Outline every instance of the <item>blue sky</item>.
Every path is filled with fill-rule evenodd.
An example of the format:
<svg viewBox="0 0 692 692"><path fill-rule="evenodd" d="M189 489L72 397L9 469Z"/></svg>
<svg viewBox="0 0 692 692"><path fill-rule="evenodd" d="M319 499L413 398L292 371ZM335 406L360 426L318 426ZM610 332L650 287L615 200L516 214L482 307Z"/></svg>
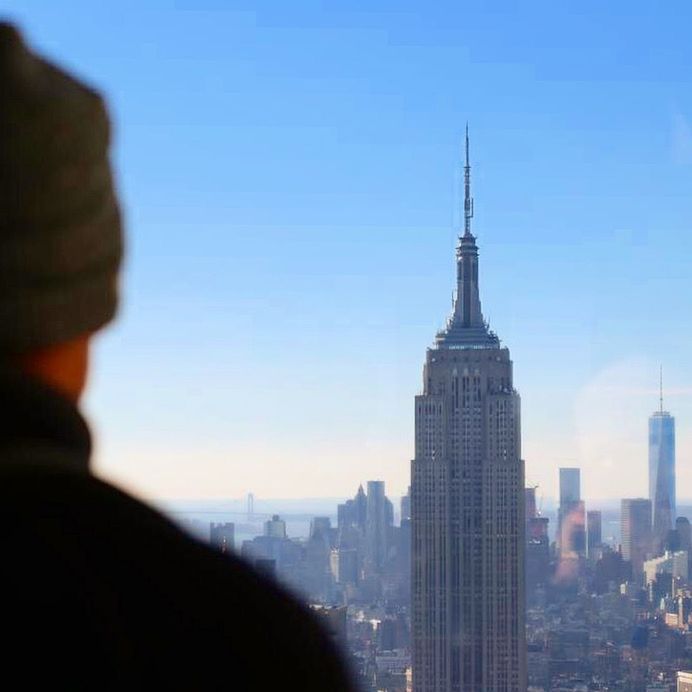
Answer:
<svg viewBox="0 0 692 692"><path fill-rule="evenodd" d="M413 409L426 348L449 311L459 210L460 154L464 124L470 122L477 237L481 251L481 290L485 316L511 350L522 407L527 479L553 497L559 465L582 465L585 493L596 498L646 494L646 417L657 405L658 363L664 363L668 406L678 419L678 495L692 498L692 307L690 265L692 210L692 48L687 37L692 11L687 3L565 2L432 3L34 2L4 2L5 15L19 22L33 45L103 89L112 107L115 132L114 156L129 229L122 318L99 342L87 410L98 434L97 467L104 475L149 498L237 497L250 490L264 497L349 495L361 480L382 477L393 495L405 490L412 453Z"/></svg>

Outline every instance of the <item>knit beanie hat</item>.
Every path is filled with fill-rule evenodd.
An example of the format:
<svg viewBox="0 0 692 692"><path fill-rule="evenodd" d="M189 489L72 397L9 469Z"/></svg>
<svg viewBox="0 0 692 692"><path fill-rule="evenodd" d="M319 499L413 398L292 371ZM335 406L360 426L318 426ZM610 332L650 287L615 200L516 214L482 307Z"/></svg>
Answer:
<svg viewBox="0 0 692 692"><path fill-rule="evenodd" d="M110 129L105 105L99 94L31 52L14 26L0 22L0 356L58 344L99 329L113 318L117 307L117 278L122 256L122 227L108 156Z"/></svg>

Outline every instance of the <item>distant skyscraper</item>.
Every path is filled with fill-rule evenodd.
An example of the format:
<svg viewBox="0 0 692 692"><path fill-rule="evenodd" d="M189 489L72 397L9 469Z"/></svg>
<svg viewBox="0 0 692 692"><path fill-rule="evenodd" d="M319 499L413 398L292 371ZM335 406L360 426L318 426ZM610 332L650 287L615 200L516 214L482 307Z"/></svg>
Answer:
<svg viewBox="0 0 692 692"><path fill-rule="evenodd" d="M331 525L331 521L329 517L315 517L311 520L310 527L310 538L321 538L328 546L331 542L331 534L332 530Z"/></svg>
<svg viewBox="0 0 692 692"><path fill-rule="evenodd" d="M558 512L558 528L557 541L562 555L574 557L585 554L586 547L585 509L580 494L580 468L564 467L559 469L560 487L560 504Z"/></svg>
<svg viewBox="0 0 692 692"><path fill-rule="evenodd" d="M538 586L545 585L550 577L549 565L550 561L549 530L549 517L534 516L529 518L527 524L526 549L526 592L531 596Z"/></svg>
<svg viewBox="0 0 692 692"><path fill-rule="evenodd" d="M643 572L643 564L650 550L651 538L651 500L638 498L636 499L622 499L621 504L621 529L622 555L625 560L629 560L632 564L633 576L636 580L641 580Z"/></svg>
<svg viewBox="0 0 692 692"><path fill-rule="evenodd" d="M247 498L247 522L254 522L254 493L248 493Z"/></svg>
<svg viewBox="0 0 692 692"><path fill-rule="evenodd" d="M531 519L538 516L537 512L536 497L536 486L525 488L525 514L527 522Z"/></svg>
<svg viewBox="0 0 692 692"><path fill-rule="evenodd" d="M565 506L581 500L580 487L580 469L573 467L562 467L559 469L560 491L560 506Z"/></svg>
<svg viewBox="0 0 692 692"><path fill-rule="evenodd" d="M411 507L411 502L410 498L411 492L410 486L407 491L407 494L401 497L400 507L401 517L401 521L410 519Z"/></svg>
<svg viewBox="0 0 692 692"><path fill-rule="evenodd" d="M644 562L643 567L647 584L655 580L658 574L670 574L675 578L679 578L686 582L688 577L688 564L687 553L683 551L667 552L663 555Z"/></svg>
<svg viewBox="0 0 692 692"><path fill-rule="evenodd" d="M356 526L365 531L367 508L367 498L364 490L361 484L353 501L354 502L355 522Z"/></svg>
<svg viewBox="0 0 692 692"><path fill-rule="evenodd" d="M355 497L337 506L337 514L338 528L341 530L349 527L356 528L364 532L365 530L367 507L367 498L362 486L360 484L357 493Z"/></svg>
<svg viewBox="0 0 692 692"><path fill-rule="evenodd" d="M689 521L686 517L677 517L676 522L676 529L679 539L680 549L686 551L692 560L692 528Z"/></svg>
<svg viewBox="0 0 692 692"><path fill-rule="evenodd" d="M367 481L367 501L365 535L365 566L368 571L373 574L379 573L383 566L386 554L387 522L387 512L384 481Z"/></svg>
<svg viewBox="0 0 692 692"><path fill-rule="evenodd" d="M394 508L393 503L388 499L390 498L385 497L385 527L392 527L394 524Z"/></svg>
<svg viewBox="0 0 692 692"><path fill-rule="evenodd" d="M483 319L479 297L478 250L471 229L472 205L467 135L465 176L464 231L457 250L457 292L453 313L427 353L423 374L423 393L415 398L415 458L411 465L413 692L514 692L526 689L526 668L524 568L524 533L525 529L524 470L520 454L519 398L513 387L512 366L509 353Z"/></svg>
<svg viewBox="0 0 692 692"><path fill-rule="evenodd" d="M235 528L233 523L228 522L226 523L210 523L210 544L219 550L223 553L231 553L234 549L234 534Z"/></svg>
<svg viewBox="0 0 692 692"><path fill-rule="evenodd" d="M560 511L560 518L561 522L560 531L560 552L563 557L573 557L575 558L586 555L586 526L585 505L583 501L577 501L563 507Z"/></svg>
<svg viewBox="0 0 692 692"><path fill-rule="evenodd" d="M591 510L587 512L587 543L588 557L592 560L598 558L602 544L602 515L601 511L595 510Z"/></svg>
<svg viewBox="0 0 692 692"><path fill-rule="evenodd" d="M286 538L286 525L285 521L280 519L279 515L273 515L272 518L264 523L264 535L273 538Z"/></svg>
<svg viewBox="0 0 692 692"><path fill-rule="evenodd" d="M548 577L550 556L548 529L549 522L548 518L539 516L536 501L536 486L525 488L525 515L526 527L525 560L526 568L525 579L526 591L529 602L533 602L533 596L538 586L544 585Z"/></svg>
<svg viewBox="0 0 692 692"><path fill-rule="evenodd" d="M659 410L649 418L649 496L652 506L652 549L656 552L661 551L669 531L674 528L676 516L675 442L675 419L668 412L663 410L663 396L661 383L660 405Z"/></svg>
<svg viewBox="0 0 692 692"><path fill-rule="evenodd" d="M339 548L331 551L330 558L330 567L335 580L339 585L348 584L357 584L359 576L358 571L358 555L356 549L345 549Z"/></svg>

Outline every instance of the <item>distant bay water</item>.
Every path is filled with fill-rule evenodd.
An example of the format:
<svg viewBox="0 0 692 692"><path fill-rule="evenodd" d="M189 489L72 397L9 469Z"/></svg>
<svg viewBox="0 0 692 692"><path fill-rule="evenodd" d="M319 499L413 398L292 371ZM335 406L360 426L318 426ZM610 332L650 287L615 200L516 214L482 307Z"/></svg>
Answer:
<svg viewBox="0 0 692 692"><path fill-rule="evenodd" d="M345 498L255 499L252 512L249 511L247 498L224 500L184 500L160 502L155 504L159 509L184 529L201 540L209 540L209 524L232 522L235 526L235 543L238 551L244 540L249 540L263 533L264 522L276 514L286 522L288 538L303 539L309 536L311 521L316 517L329 517L333 526L337 524L337 505L345 501Z"/></svg>

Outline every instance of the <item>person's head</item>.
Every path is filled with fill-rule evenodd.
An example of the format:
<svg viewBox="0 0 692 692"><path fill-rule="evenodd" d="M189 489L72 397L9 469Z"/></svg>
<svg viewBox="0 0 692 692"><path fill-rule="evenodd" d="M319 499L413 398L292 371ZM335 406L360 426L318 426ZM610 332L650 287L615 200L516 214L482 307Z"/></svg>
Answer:
<svg viewBox="0 0 692 692"><path fill-rule="evenodd" d="M31 52L13 26L0 22L0 363L5 367L16 368L51 385L77 401L86 381L90 338L115 316L118 301L117 280L122 257L122 227L108 156L110 130L106 107L98 93Z"/></svg>

